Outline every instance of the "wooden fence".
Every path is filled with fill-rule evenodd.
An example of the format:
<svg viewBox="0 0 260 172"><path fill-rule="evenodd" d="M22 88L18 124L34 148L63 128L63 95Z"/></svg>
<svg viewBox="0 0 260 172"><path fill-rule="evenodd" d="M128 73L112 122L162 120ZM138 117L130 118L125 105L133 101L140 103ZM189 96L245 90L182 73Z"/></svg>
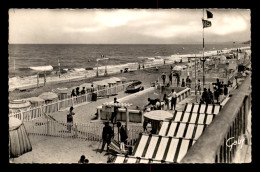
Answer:
<svg viewBox="0 0 260 172"><path fill-rule="evenodd" d="M46 113L52 113L65 109L69 107L88 102L91 102L92 97L92 93L86 93L88 94L81 95L77 97L72 97L70 98L57 101L42 105L28 110L15 113L9 114L10 118L11 116L19 119L23 121L26 121L31 120L36 118L41 117ZM98 90L93 93L96 93L98 97L101 97L108 96L116 94L125 90L128 85L132 83L133 82L130 82L119 85L118 85L101 90Z"/></svg>

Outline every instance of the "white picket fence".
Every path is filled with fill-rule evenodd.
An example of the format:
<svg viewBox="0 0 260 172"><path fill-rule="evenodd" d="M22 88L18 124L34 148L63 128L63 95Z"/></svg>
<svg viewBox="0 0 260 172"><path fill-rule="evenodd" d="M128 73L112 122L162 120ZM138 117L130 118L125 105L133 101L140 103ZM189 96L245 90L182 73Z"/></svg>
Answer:
<svg viewBox="0 0 260 172"><path fill-rule="evenodd" d="M43 114L53 113L72 106L88 102L91 102L92 97L92 93L86 93L88 94L81 95L77 97L73 97L66 99L61 100L42 105L28 110L9 114L9 117L14 117L19 119L23 121L26 121L34 119L43 116ZM133 82L130 82L126 83L107 88L102 90L98 90L93 93L96 93L98 97L102 97L116 94L120 92L125 91L127 86Z"/></svg>
<svg viewBox="0 0 260 172"><path fill-rule="evenodd" d="M69 123L57 121L43 115L41 118L39 118L32 120L28 121L24 121L24 125L28 134L30 135L51 136L65 138L75 138L93 141L101 141L102 139L102 133L104 125L96 123L83 123L85 124L79 123L69 124ZM139 136L139 133L143 130L142 126L128 126L128 144L130 145L134 145L137 140ZM118 129L115 125L114 130L114 139L117 140L118 138Z"/></svg>

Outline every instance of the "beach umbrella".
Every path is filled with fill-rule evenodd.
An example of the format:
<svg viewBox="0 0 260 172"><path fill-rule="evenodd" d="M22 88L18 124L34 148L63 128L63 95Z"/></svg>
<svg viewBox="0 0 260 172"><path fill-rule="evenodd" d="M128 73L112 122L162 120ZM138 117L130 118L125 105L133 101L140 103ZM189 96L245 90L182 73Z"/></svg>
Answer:
<svg viewBox="0 0 260 172"><path fill-rule="evenodd" d="M117 77L122 81L126 81L128 79L125 77Z"/></svg>
<svg viewBox="0 0 260 172"><path fill-rule="evenodd" d="M27 152L32 151L32 146L28 136L25 128L24 125L21 120L18 119L13 117L9 117L9 157L12 158L18 157Z"/></svg>
<svg viewBox="0 0 260 172"><path fill-rule="evenodd" d="M58 99L58 95L56 93L50 92L45 92L43 93L37 97L44 99L46 101L52 101Z"/></svg>
<svg viewBox="0 0 260 172"><path fill-rule="evenodd" d="M108 86L108 83L106 81L102 80L103 81L94 81L93 84L99 86Z"/></svg>
<svg viewBox="0 0 260 172"><path fill-rule="evenodd" d="M115 80L116 82L120 82L122 80L120 78L116 77L111 77L113 78L109 78Z"/></svg>
<svg viewBox="0 0 260 172"><path fill-rule="evenodd" d="M178 65L174 66L173 70L182 70L184 68L181 66L176 66Z"/></svg>
<svg viewBox="0 0 260 172"><path fill-rule="evenodd" d="M17 112L22 110L26 110L30 108L31 107L31 103L29 101L23 100L12 100L14 101L10 101L9 104L9 109L11 113L13 112Z"/></svg>
<svg viewBox="0 0 260 172"><path fill-rule="evenodd" d="M161 121L165 120L169 120L173 118L173 114L167 111L161 110L156 110L152 111L144 113L144 117L154 120Z"/></svg>
<svg viewBox="0 0 260 172"><path fill-rule="evenodd" d="M29 101L31 103L31 107L36 107L41 105L45 103L45 100L41 98L37 97L32 97L28 98L22 100Z"/></svg>
<svg viewBox="0 0 260 172"><path fill-rule="evenodd" d="M93 84L89 83L84 83L79 86L79 87L83 88L84 86L87 90L87 88L91 88L91 85ZM95 87L94 83L93 86L94 87Z"/></svg>
<svg viewBox="0 0 260 172"><path fill-rule="evenodd" d="M71 90L70 92L70 89L66 88L55 88L57 89L53 89L52 92L59 94L59 93L66 94L70 94Z"/></svg>
<svg viewBox="0 0 260 172"><path fill-rule="evenodd" d="M110 79L103 80L105 81L109 84L116 84L116 81L114 79L110 78Z"/></svg>

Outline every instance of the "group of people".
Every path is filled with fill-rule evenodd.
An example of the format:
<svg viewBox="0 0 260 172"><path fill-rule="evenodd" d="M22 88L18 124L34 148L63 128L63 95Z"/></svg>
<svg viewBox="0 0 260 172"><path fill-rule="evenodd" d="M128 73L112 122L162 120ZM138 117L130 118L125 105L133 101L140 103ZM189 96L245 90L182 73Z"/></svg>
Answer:
<svg viewBox="0 0 260 172"><path fill-rule="evenodd" d="M111 123L112 123L114 127L115 122L116 123L119 130L120 142L120 149L123 151L125 151L125 145L127 141L128 136L125 128L119 121L118 123L116 118L118 110L119 107L114 106L114 110L111 115ZM102 147L100 152L101 154L104 149L104 148L107 143L107 151L109 151L109 145L111 142L111 140L114 136L114 132L111 126L110 126L108 121L104 123L105 125L102 132ZM116 103L120 103L116 100L118 99L115 97L113 102Z"/></svg>
<svg viewBox="0 0 260 172"><path fill-rule="evenodd" d="M221 94L222 95L227 96L228 94L228 90L227 85L222 81L221 83L217 77L216 83L213 83L214 89L214 90L213 94L209 87L207 90L205 87L201 97L201 103L212 104L216 103L220 103L219 100L220 102L219 98Z"/></svg>
<svg viewBox="0 0 260 172"><path fill-rule="evenodd" d="M79 158L81 159L77 162L80 164L88 164L89 162L89 160L85 158L85 155L83 155Z"/></svg>
<svg viewBox="0 0 260 172"><path fill-rule="evenodd" d="M186 87L184 86L191 88L191 85L192 81L188 75L186 78L186 83L183 77L182 79L181 86L180 84L180 78L181 80L180 74L181 73L177 72L175 74L176 79L175 80L177 84L177 87L182 86L180 87ZM168 74L169 81L167 84L166 81L167 75L163 72L161 76L161 77L163 84L164 85L169 86L173 84L173 71L172 73L173 66L171 66L171 71L169 75ZM157 82L158 84L158 81Z"/></svg>
<svg viewBox="0 0 260 172"><path fill-rule="evenodd" d="M109 124L109 122L104 122L105 126L103 127L102 136L102 147L100 153L102 153L104 149L106 144L107 144L107 153L109 150L109 146L113 137L114 137L114 132L112 128ZM120 150L125 151L125 144L127 144L127 140L128 138L126 130L124 126L119 122L118 121L117 126L119 130L119 132L120 140L119 138L120 144Z"/></svg>
<svg viewBox="0 0 260 172"><path fill-rule="evenodd" d="M84 88L83 86L81 91L80 92L80 87L76 87L76 89L73 89L71 93L71 97L78 97L78 96L86 94L85 86ZM94 92L94 88L92 83L90 90L90 92Z"/></svg>

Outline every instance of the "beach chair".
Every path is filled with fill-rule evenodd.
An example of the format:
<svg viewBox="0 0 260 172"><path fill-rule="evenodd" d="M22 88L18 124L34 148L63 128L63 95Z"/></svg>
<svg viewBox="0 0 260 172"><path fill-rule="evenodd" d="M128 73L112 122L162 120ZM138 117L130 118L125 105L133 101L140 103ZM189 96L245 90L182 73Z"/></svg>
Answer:
<svg viewBox="0 0 260 172"><path fill-rule="evenodd" d="M125 145L125 151L121 150L120 147L120 143L117 141L113 139L111 139L111 142L108 147L109 147L110 150L112 150L117 153L122 154L126 154L128 153L127 149L128 151L128 145Z"/></svg>

